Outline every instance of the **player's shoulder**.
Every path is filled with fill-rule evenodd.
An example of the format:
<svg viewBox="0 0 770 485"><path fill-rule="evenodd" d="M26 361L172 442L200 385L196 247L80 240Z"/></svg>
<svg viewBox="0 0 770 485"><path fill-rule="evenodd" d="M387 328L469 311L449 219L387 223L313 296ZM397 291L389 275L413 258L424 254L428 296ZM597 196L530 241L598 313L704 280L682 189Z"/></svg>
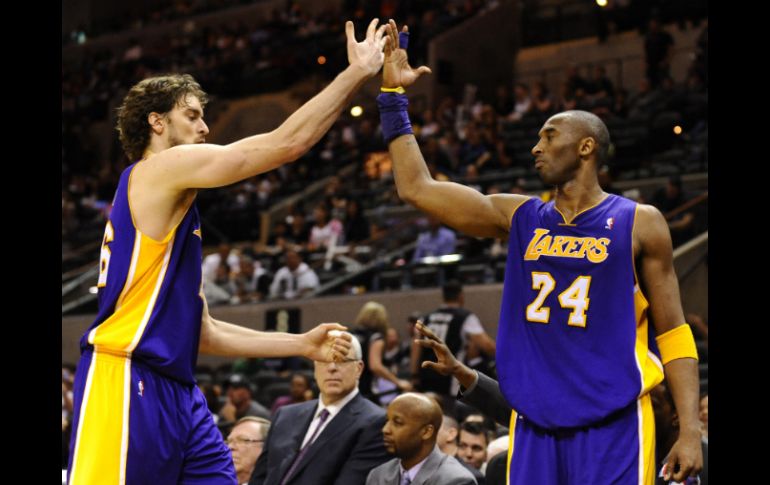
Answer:
<svg viewBox="0 0 770 485"><path fill-rule="evenodd" d="M535 202L535 203L543 201L536 197L520 194L494 194L489 196L489 199L498 211L506 216L507 221L510 221L518 210L524 205L531 201Z"/></svg>
<svg viewBox="0 0 770 485"><path fill-rule="evenodd" d="M637 203L636 213L637 211L637 225L648 226L652 225L653 226L660 225L661 223L665 224L665 218L658 208L649 204Z"/></svg>
<svg viewBox="0 0 770 485"><path fill-rule="evenodd" d="M634 226L634 235L637 243L641 245L642 249L649 249L660 244L665 244L667 240L670 246L670 235L668 225L664 216L659 209L654 206L647 204L638 204L636 218Z"/></svg>

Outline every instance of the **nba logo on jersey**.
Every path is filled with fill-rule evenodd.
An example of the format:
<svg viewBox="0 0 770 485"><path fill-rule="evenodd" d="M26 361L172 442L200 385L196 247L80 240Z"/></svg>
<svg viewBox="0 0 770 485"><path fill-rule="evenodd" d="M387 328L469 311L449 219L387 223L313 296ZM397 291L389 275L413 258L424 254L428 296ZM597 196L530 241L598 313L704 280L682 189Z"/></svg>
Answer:
<svg viewBox="0 0 770 485"><path fill-rule="evenodd" d="M141 379L138 383L138 387L139 393L138 393L140 397L143 397L143 393L144 387L143 382Z"/></svg>
<svg viewBox="0 0 770 485"><path fill-rule="evenodd" d="M609 229L611 230L614 224L614 219L613 217L609 217L606 222L605 229Z"/></svg>

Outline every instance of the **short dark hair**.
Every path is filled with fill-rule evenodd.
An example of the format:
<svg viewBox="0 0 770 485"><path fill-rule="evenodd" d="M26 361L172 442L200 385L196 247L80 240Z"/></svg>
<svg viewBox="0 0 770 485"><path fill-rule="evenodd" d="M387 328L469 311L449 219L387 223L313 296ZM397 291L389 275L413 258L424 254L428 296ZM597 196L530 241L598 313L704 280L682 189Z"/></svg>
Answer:
<svg viewBox="0 0 770 485"><path fill-rule="evenodd" d="M483 435L487 444L490 442L489 435L486 429L483 424L479 422L472 421L470 422L463 422L460 426L460 431L464 431L471 434L476 435Z"/></svg>
<svg viewBox="0 0 770 485"><path fill-rule="evenodd" d="M445 283L442 289L443 300L448 302L451 301L457 301L462 291L462 284L457 280L450 280Z"/></svg>
<svg viewBox="0 0 770 485"><path fill-rule="evenodd" d="M132 162L141 158L150 141L150 127L147 120L148 115L153 112L164 114L169 112L189 95L197 96L203 108L208 101L208 97L194 78L188 74L171 74L144 79L131 88L125 97L122 104L117 110L117 129L121 143L126 154Z"/></svg>
<svg viewBox="0 0 770 485"><path fill-rule="evenodd" d="M232 389L243 388L248 390L251 396L255 395L256 391L255 387L247 377L241 374L234 374L230 376L227 382L228 384L228 388Z"/></svg>
<svg viewBox="0 0 770 485"><path fill-rule="evenodd" d="M566 114L578 121L582 129L582 136L587 135L594 138L597 145L596 158L597 156L597 168L608 162L611 156L611 152L610 148L612 144L609 132L605 123L598 116L593 113L581 110L569 110L560 114Z"/></svg>

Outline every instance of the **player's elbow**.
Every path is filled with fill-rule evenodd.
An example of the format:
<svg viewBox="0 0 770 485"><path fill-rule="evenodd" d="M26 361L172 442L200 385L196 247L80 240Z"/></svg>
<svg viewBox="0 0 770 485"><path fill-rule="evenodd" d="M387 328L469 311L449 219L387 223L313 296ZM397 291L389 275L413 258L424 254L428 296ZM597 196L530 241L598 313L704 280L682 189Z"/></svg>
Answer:
<svg viewBox="0 0 770 485"><path fill-rule="evenodd" d="M288 162L293 162L295 161L304 155L311 149L313 145L310 139L298 138L291 141L286 148L287 152L287 156Z"/></svg>
<svg viewBox="0 0 770 485"><path fill-rule="evenodd" d="M402 201L411 205L416 205L418 200L417 197L417 191L413 189L411 184L402 184L397 186L397 192L399 197Z"/></svg>

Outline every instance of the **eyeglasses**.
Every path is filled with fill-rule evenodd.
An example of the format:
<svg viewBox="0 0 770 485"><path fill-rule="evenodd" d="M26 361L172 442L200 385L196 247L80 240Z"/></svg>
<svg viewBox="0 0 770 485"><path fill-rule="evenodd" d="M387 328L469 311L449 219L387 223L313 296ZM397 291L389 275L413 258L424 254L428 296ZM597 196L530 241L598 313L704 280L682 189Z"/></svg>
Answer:
<svg viewBox="0 0 770 485"><path fill-rule="evenodd" d="M236 437L234 438L229 438L224 442L229 446L234 446L236 445L243 446L259 444L264 442L264 440L258 439L251 439L240 437Z"/></svg>

